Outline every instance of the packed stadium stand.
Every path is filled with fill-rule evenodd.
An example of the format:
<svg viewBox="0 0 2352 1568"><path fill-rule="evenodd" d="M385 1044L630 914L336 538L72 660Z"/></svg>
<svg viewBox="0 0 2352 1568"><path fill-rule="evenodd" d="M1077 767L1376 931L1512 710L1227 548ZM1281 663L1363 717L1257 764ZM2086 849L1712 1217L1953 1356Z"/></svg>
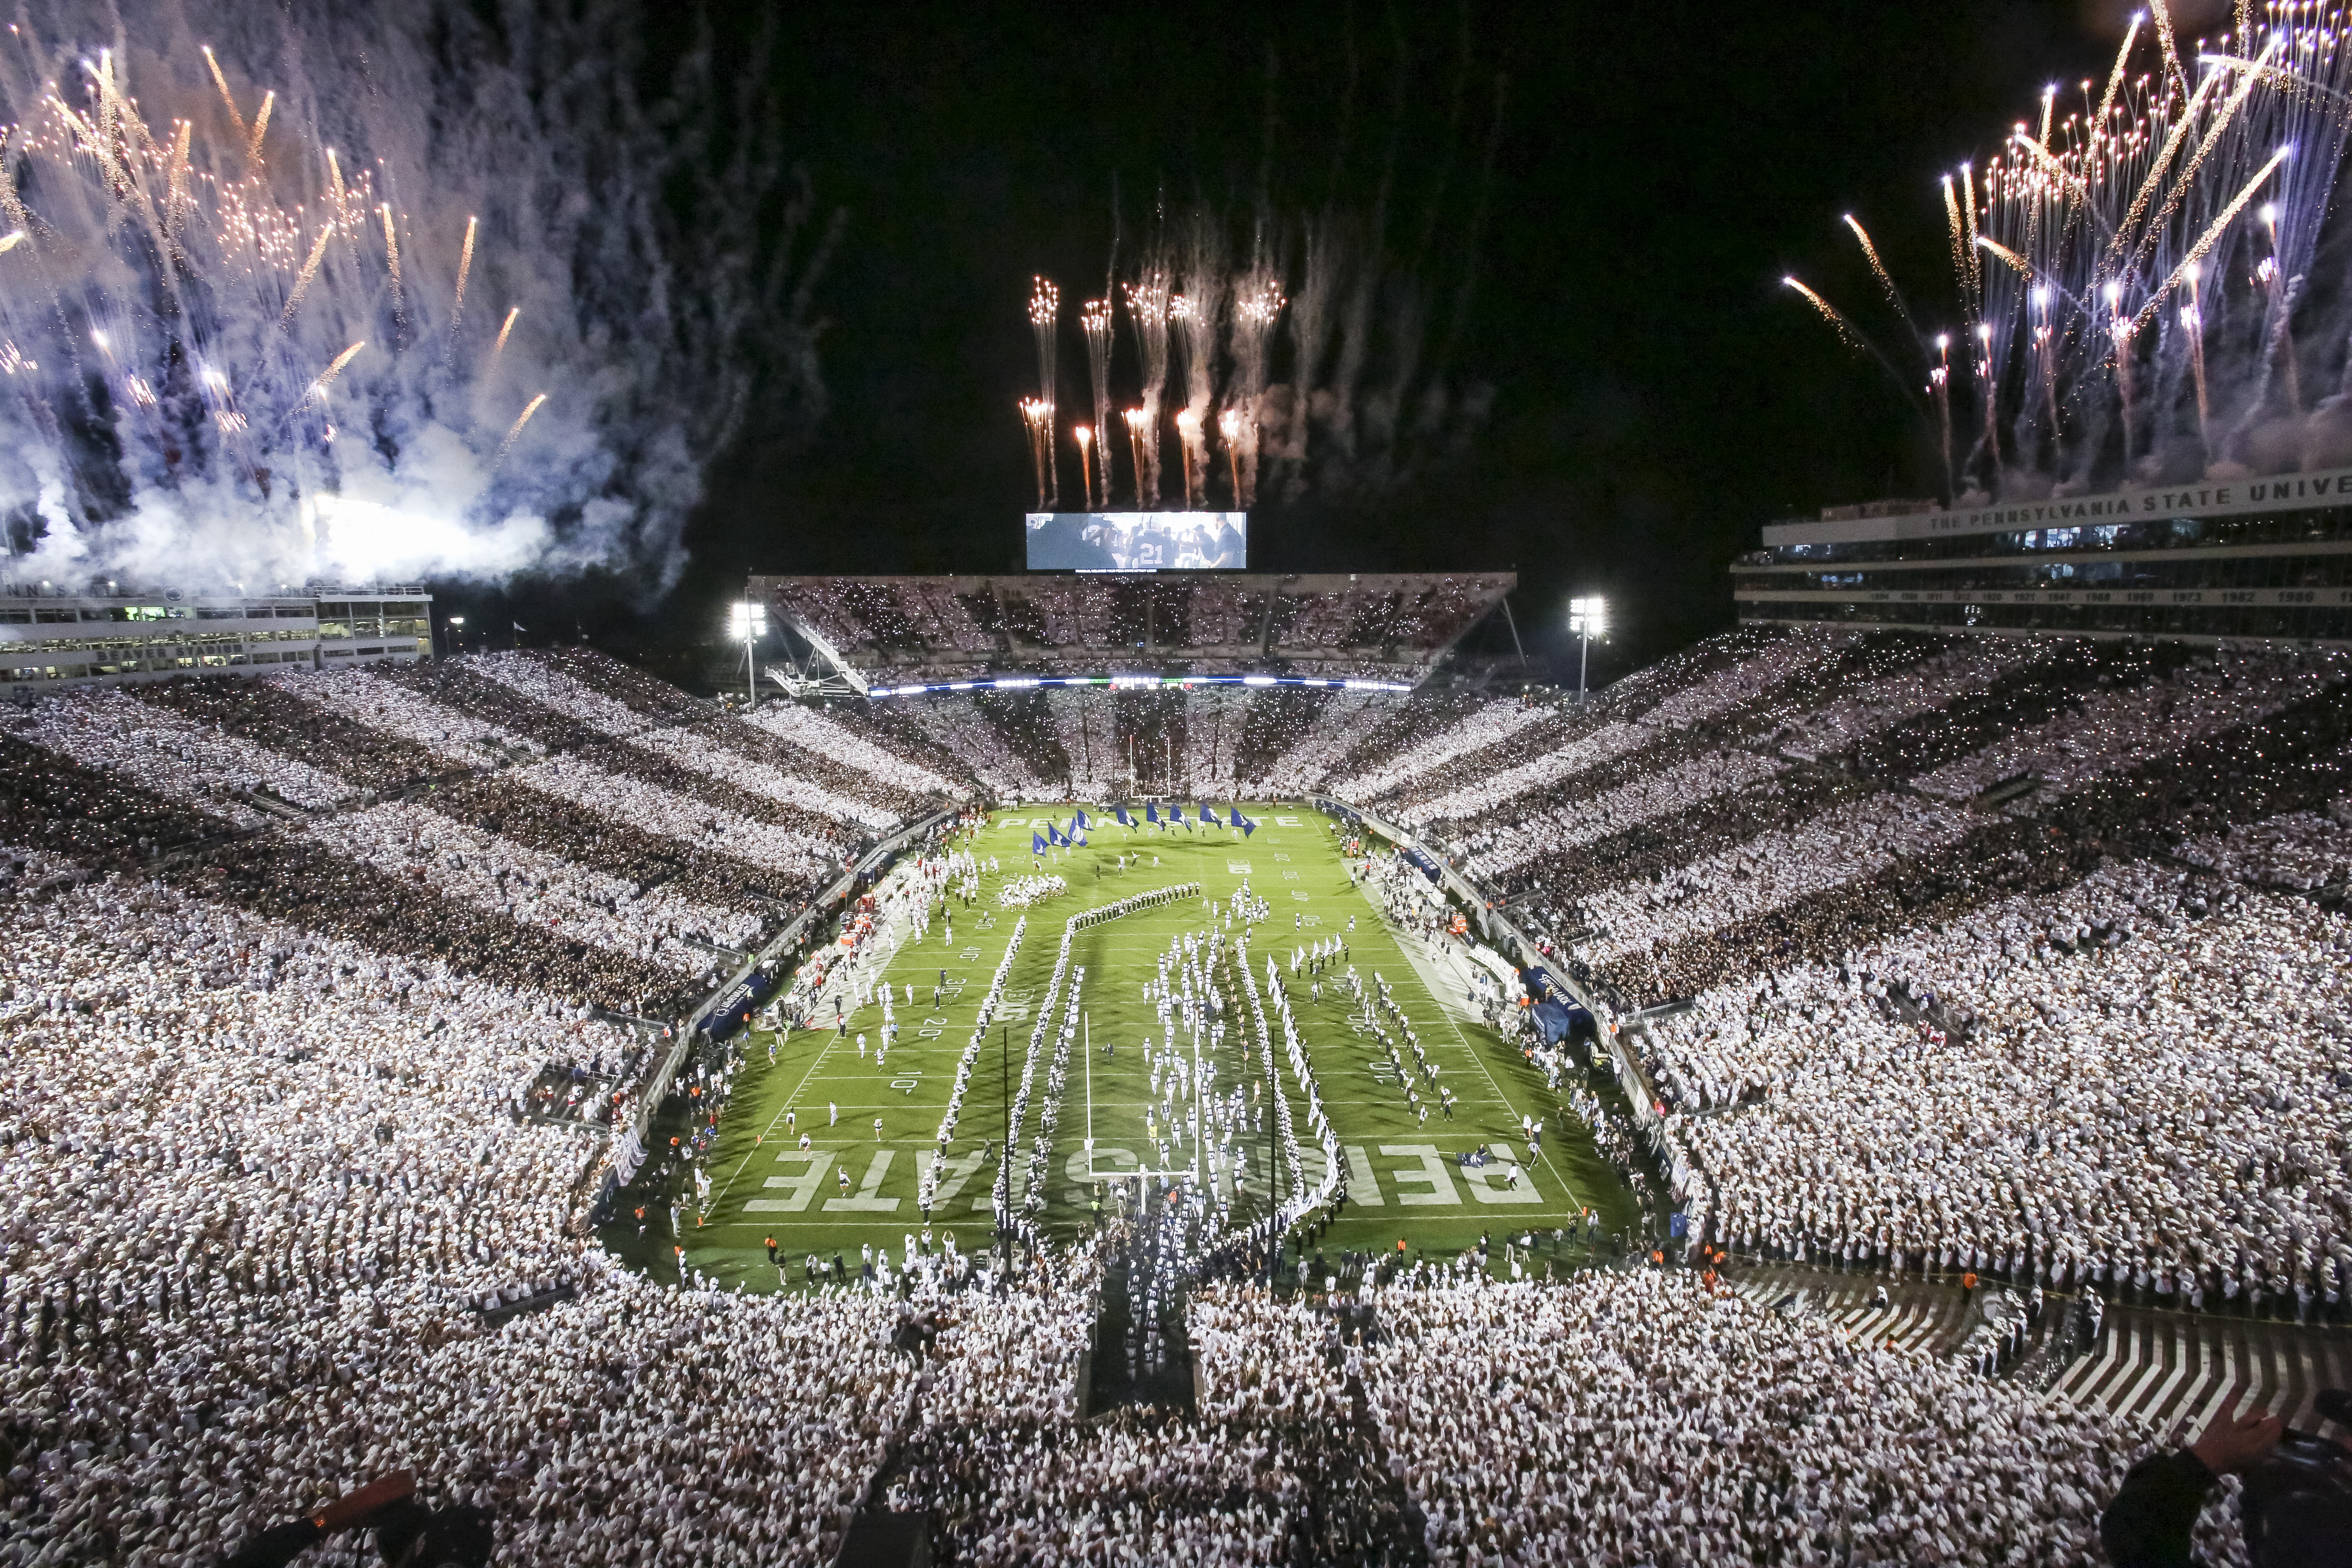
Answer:
<svg viewBox="0 0 2352 1568"><path fill-rule="evenodd" d="M1284 575L1180 572L953 577L752 577L750 591L837 667L879 685L970 679L976 671L997 669L1042 676L1097 676L1139 668L1213 673L1271 669L1330 678L1423 679L1479 622L1496 609L1517 579L1510 574L1343 574Z"/></svg>
<svg viewBox="0 0 2352 1568"><path fill-rule="evenodd" d="M2327 649L1759 625L1708 640L1592 698L1280 688L988 692L725 712L593 653L531 653L57 690L10 716L0 763L0 888L16 937L0 964L0 1563L206 1563L397 1463L491 1514L509 1563L830 1563L861 1522L914 1518L948 1559L969 1562L2087 1562L2100 1510L2132 1461L2240 1393L2308 1420L2312 1383L2162 1348L2217 1321L2274 1335L2340 1333L2350 1254L2352 656ZM883 837L975 804L1173 788L1344 805L1468 879L1594 1016L1643 1146L1602 1144L1664 1174L1678 1220L1654 1256L1569 1273L1558 1237L1516 1232L1473 1254L1335 1260L1341 1286L1228 1268L1185 1281L1193 1398L1089 1419L1082 1391L1107 1260L1135 1243L1119 1223L1022 1261L883 1247L878 1280L769 1297L648 1279L600 1249L588 1221L687 1016ZM772 589L836 646L926 672L1140 641L1390 667L1443 647L1486 601L1475 578L1303 589L1269 611L1250 587L974 578ZM2198 1526L2223 1559L2243 1549L2219 1505Z"/></svg>

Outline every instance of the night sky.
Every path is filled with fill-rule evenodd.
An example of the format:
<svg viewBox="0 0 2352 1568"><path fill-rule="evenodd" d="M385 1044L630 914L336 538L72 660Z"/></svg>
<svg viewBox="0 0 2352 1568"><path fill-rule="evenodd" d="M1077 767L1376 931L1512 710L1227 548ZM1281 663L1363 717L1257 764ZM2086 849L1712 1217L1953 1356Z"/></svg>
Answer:
<svg viewBox="0 0 2352 1568"><path fill-rule="evenodd" d="M592 637L656 658L710 636L744 572L933 572L1017 568L1021 514L1034 499L1017 402L1035 383L1025 302L1033 272L1061 281L1064 425L1085 397L1076 302L1100 292L1115 226L1128 247L1147 233L1156 203L1215 207L1239 236L1262 205L1282 225L1327 203L1365 213L1391 167L1386 251L1428 300L1423 353L1454 387L1491 386L1491 412L1467 439L1428 442L1398 483L1336 487L1253 512L1252 566L1284 570L1506 569L1522 574L1513 606L1529 643L1563 657L1568 595L1606 593L1622 626L1595 678L1644 664L1731 622L1727 565L1767 521L1842 501L1937 492L1925 431L1883 370L1846 349L1779 279L1794 270L1897 346L1840 214L1860 215L1925 319L1950 319L1937 175L1963 158L1982 158L2050 82L2105 75L2123 9L2010 3L1944 6L1183 6L789 8L769 76L820 203L844 221L817 291L827 410L812 429L760 425L712 473L678 589L650 615L580 611ZM510 606L546 624L574 603L525 584ZM1484 180L1499 75L1504 89L1490 182Z"/></svg>

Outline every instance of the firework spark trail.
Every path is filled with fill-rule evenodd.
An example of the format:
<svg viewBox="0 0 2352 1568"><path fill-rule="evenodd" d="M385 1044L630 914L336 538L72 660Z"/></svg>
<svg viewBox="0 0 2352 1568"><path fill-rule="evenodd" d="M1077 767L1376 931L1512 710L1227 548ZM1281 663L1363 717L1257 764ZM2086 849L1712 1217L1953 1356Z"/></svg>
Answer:
<svg viewBox="0 0 2352 1568"><path fill-rule="evenodd" d="M1108 299L1087 300L1081 308L1080 319L1087 356L1095 414L1094 431L1109 432L1113 416L1110 386L1113 321ZM1110 503L1111 474L1111 444L1107 435L1096 447L1096 479L1089 489L1089 507L1107 510Z"/></svg>
<svg viewBox="0 0 2352 1568"><path fill-rule="evenodd" d="M1131 445L1134 448L1139 509L1150 510L1159 504L1161 493L1160 443L1162 403L1168 377L1171 293L1167 270L1157 264L1147 266L1139 279L1126 287L1129 321L1137 343L1143 400L1140 408L1129 416Z"/></svg>
<svg viewBox="0 0 2352 1568"><path fill-rule="evenodd" d="M292 321L304 296L317 274L335 229L331 223L321 226L289 294L279 319L281 327Z"/></svg>
<svg viewBox="0 0 2352 1568"><path fill-rule="evenodd" d="M1224 412L1218 426L1227 440L1235 475L1235 506L1246 509L1255 499L1260 432L1266 380L1266 342L1286 301L1277 279L1262 268L1254 271L1236 290L1231 341L1235 369Z"/></svg>
<svg viewBox="0 0 2352 1568"><path fill-rule="evenodd" d="M1151 489L1145 489L1145 476L1155 468L1154 454L1147 455L1147 447L1153 439L1153 424L1150 413L1140 406L1124 410L1122 417L1129 430L1133 464L1138 479L1137 506L1139 510L1150 510L1157 506L1156 486Z"/></svg>
<svg viewBox="0 0 2352 1568"><path fill-rule="evenodd" d="M393 211L389 202L380 205L384 239L388 279L395 321L403 315L404 308L397 234Z"/></svg>
<svg viewBox="0 0 2352 1568"><path fill-rule="evenodd" d="M2174 89L2186 92L2187 79L2179 50L2170 16L2164 0L2150 0L2149 8L2154 17L2159 40L2163 62Z"/></svg>
<svg viewBox="0 0 2352 1568"><path fill-rule="evenodd" d="M1986 236L1979 235L1977 244L1979 248L2009 266L2019 276L2030 281L2036 277L2033 268L2024 258Z"/></svg>
<svg viewBox="0 0 2352 1568"><path fill-rule="evenodd" d="M251 126L247 143L247 155L248 166L257 169L262 161L262 152L268 124L276 100L275 90L267 91Z"/></svg>
<svg viewBox="0 0 2352 1568"><path fill-rule="evenodd" d="M1049 489L1048 469L1051 463L1055 427L1053 406L1040 398L1024 399L1020 405L1031 447L1040 510L1049 510L1053 503Z"/></svg>
<svg viewBox="0 0 2352 1568"><path fill-rule="evenodd" d="M1849 213L1843 219L1860 245L1874 276L1880 285L1891 306L1916 338L1922 336L1903 296L1883 262L1871 238L1860 222Z"/></svg>
<svg viewBox="0 0 2352 1568"><path fill-rule="evenodd" d="M310 385L307 395L321 403L325 402L325 394L336 377L366 347L362 340L353 343L340 353Z"/></svg>
<svg viewBox="0 0 2352 1568"><path fill-rule="evenodd" d="M237 108L232 92L212 48L205 45L201 51L239 141L246 141L247 136L247 126Z"/></svg>
<svg viewBox="0 0 2352 1568"><path fill-rule="evenodd" d="M1186 508L1198 509L1205 504L1204 484L1207 463L1206 445L1199 416L1189 408L1179 412L1175 417L1182 459Z"/></svg>
<svg viewBox="0 0 2352 1568"><path fill-rule="evenodd" d="M1196 215L1179 281L1186 309L1181 319L1185 351L1186 404L1197 437L1205 443L1216 392L1216 350L1228 291L1222 237L1205 214ZM1202 464L1202 481L1205 495L1206 464Z"/></svg>
<svg viewBox="0 0 2352 1568"><path fill-rule="evenodd" d="M1958 170L1962 201L1961 210L1964 222L1962 255L1969 295L1969 317L1972 322L1980 321L1984 312L1984 279L1975 243L1979 231L1979 226L1975 181L1971 165L1964 163Z"/></svg>
<svg viewBox="0 0 2352 1568"><path fill-rule="evenodd" d="M24 234L31 228L33 220L21 200L16 185L13 171L16 152L12 143L14 128L0 129L0 212L5 212L17 233Z"/></svg>
<svg viewBox="0 0 2352 1568"><path fill-rule="evenodd" d="M2134 323L2135 331L2144 327L2157 316L2165 299L2193 273L2227 229L2283 163L2287 162L2292 149L2280 148L2210 222L2162 285L2153 291Z"/></svg>
<svg viewBox="0 0 2352 1568"><path fill-rule="evenodd" d="M2128 62L2144 18L2144 13L2134 11L2130 16L2125 37L2116 56L2095 117L2095 125L2103 127L2106 124L2126 78Z"/></svg>
<svg viewBox="0 0 2352 1568"><path fill-rule="evenodd" d="M548 400L549 395L543 392L532 397L506 433L491 466L494 471L502 466L524 430L534 416Z"/></svg>
<svg viewBox="0 0 2352 1568"><path fill-rule="evenodd" d="M1942 178L1941 192L1947 220L1949 259L1952 270L1965 295L1965 281L1968 265L1965 256L1966 241L1957 193L1950 175Z"/></svg>
<svg viewBox="0 0 2352 1568"><path fill-rule="evenodd" d="M469 216L461 248L460 259L454 289L448 333L449 352L454 353L456 339L461 325L466 294L475 251L478 219Z"/></svg>
<svg viewBox="0 0 2352 1568"><path fill-rule="evenodd" d="M1059 287L1041 276L1034 279L1029 311L1038 363L1038 402L1047 432L1044 460L1045 480L1044 506L1058 504L1058 464L1052 434L1056 419L1057 397L1057 346Z"/></svg>
<svg viewBox="0 0 2352 1568"><path fill-rule="evenodd" d="M1783 284L1807 300L1832 328L1843 342L1857 351L1864 350L1867 346L1861 335L1843 313L1838 310L1820 293L1793 276L1787 276L1782 279Z"/></svg>
<svg viewBox="0 0 2352 1568"><path fill-rule="evenodd" d="M191 201L189 187L190 160L194 127L192 122L184 120L179 122L167 176L167 196L166 226L176 234L184 221Z"/></svg>
<svg viewBox="0 0 2352 1568"><path fill-rule="evenodd" d="M516 306L509 309L496 337L490 357L490 363L494 368L505 350L509 337L520 312L520 306Z"/></svg>

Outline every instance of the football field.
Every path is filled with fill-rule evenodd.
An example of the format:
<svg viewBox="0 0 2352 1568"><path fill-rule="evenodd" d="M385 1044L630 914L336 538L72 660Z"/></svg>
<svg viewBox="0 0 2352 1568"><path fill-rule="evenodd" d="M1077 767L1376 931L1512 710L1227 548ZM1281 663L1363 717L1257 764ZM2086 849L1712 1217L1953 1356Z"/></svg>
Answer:
<svg viewBox="0 0 2352 1568"><path fill-rule="evenodd" d="M1612 1229L1631 1221L1631 1195L1538 1072L1476 1018L1446 959L1387 925L1375 895L1351 884L1337 823L1298 805L1243 803L1257 828L1120 826L1094 808L1090 847L1031 855L1049 815L1066 829L1071 807L1000 813L965 844L982 861L979 899L876 938L860 962L893 987L899 1041L877 1062L883 1013L877 1002L836 1017L829 993L812 1028L752 1035L709 1161L709 1199L683 1220L688 1260L718 1279L774 1288L769 1237L796 1286L806 1257L845 1255L854 1275L863 1243L899 1247L926 1226L919 1198L959 1065L1020 917L1027 921L933 1186L929 1229L977 1252L994 1238L992 1195L1011 1101L1029 1079L1013 1195L1024 1202L1058 1033L1048 1026L1034 1063L1029 1050L1069 917L1137 893L1197 883L1201 892L1087 927L1072 942L1069 974L1051 1004L1057 1026L1076 997L1064 1092L1043 1170L1045 1229L1052 1236L1081 1235L1118 1180L1208 1180L1243 1219L1263 1211L1268 1173L1289 1192L1293 1158L1271 1133L1270 1093L1288 1100L1310 1188L1324 1163L1270 1005L1274 1072L1258 1045L1235 964L1220 965L1222 1039L1171 1038L1146 989L1174 944L1216 929L1245 943L1252 987L1265 1003L1269 955L1286 987L1320 1092L1348 1160L1349 1208L1323 1247L1454 1252L1492 1234L1580 1225L1589 1206ZM1379 974L1455 1101L1450 1118L1424 1083L1417 1111L1364 1014L1337 983L1351 965L1368 983ZM1067 879L1068 890L1017 911L998 905L1005 883L1041 871ZM1327 938L1346 944L1316 973L1292 954ZM1544 1119L1541 1150L1531 1156L1520 1130L1523 1114ZM1467 1169L1456 1158L1485 1144L1498 1157ZM1255 906L1236 911L1232 898L1246 884ZM1182 1082L1209 1089L1187 1100Z"/></svg>

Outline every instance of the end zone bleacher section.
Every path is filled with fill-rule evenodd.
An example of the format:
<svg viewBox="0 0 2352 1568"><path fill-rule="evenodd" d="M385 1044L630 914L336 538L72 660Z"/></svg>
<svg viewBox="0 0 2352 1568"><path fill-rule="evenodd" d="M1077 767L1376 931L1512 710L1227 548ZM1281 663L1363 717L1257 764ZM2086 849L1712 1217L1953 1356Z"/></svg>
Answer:
<svg viewBox="0 0 2352 1568"><path fill-rule="evenodd" d="M1097 676L1135 669L1206 674L1274 670L1331 679L1421 679L1480 620L1494 610L1517 580L1511 574L1292 574L1170 573L1141 574L1013 574L959 577L752 577L749 592L844 667L878 686L968 679L979 669L1045 676Z"/></svg>

